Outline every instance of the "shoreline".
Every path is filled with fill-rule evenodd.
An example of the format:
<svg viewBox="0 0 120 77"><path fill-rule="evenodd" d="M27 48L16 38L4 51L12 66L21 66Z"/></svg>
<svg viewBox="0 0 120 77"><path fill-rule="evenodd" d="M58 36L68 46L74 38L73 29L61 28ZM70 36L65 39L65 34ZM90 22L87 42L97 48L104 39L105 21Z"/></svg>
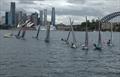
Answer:
<svg viewBox="0 0 120 77"><path fill-rule="evenodd" d="M18 31L20 29L18 28L14 29L0 29L0 30L5 31L12 31L10 30L14 31ZM53 31L66 31L67 32L71 30L50 30ZM27 31L38 31L35 29L27 29ZM99 32L96 30L94 31L87 31L90 32ZM103 31L103 30L100 32L111 32L109 31ZM86 32L84 31L74 31L77 32ZM112 31L115 32L120 32L120 31ZM40 30L43 31L47 31L45 30Z"/></svg>

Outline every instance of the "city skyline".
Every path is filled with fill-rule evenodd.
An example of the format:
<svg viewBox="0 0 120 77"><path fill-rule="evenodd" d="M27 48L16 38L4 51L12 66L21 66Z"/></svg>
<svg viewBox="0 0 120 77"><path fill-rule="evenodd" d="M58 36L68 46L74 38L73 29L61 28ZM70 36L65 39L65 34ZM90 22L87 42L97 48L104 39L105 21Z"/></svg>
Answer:
<svg viewBox="0 0 120 77"><path fill-rule="evenodd" d="M118 0L90 0L91 1L87 0L63 0L59 1L55 0L10 0L4 1L6 0L1 0L0 9L0 13L2 17L5 13L5 11L9 11L10 10L9 6L10 8L10 2L13 1L11 2L16 2L16 9L17 11L21 10L27 12L25 13L30 14L34 12L38 12L38 14L40 10L47 9L48 17L47 15L48 20L51 20L51 7L55 7L56 9L56 22L58 23L62 23L69 24L68 18L71 17L75 20L75 24L77 24L83 21L85 21L85 16L88 16L88 20L89 18L90 20L94 18L97 19L95 18L106 16L108 14L118 11L120 11L119 8L120 10L119 3L120 1Z"/></svg>

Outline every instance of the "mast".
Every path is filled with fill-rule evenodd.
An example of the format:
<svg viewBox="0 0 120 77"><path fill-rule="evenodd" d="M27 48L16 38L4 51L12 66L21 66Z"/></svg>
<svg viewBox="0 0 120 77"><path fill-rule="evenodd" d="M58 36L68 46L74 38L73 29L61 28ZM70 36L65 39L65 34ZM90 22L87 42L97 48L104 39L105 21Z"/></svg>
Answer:
<svg viewBox="0 0 120 77"><path fill-rule="evenodd" d="M36 38L38 39L39 34L40 30L40 24L37 31Z"/></svg>
<svg viewBox="0 0 120 77"><path fill-rule="evenodd" d="M24 38L26 33L26 29L24 29L22 33L21 38L25 39Z"/></svg>
<svg viewBox="0 0 120 77"><path fill-rule="evenodd" d="M47 44L50 40L50 22L48 25L47 20L47 9L45 9L44 12L44 27L45 25L47 29L46 30L46 36L45 41Z"/></svg>
<svg viewBox="0 0 120 77"><path fill-rule="evenodd" d="M20 35L22 28L18 31L18 32L17 36L21 36Z"/></svg>
<svg viewBox="0 0 120 77"><path fill-rule="evenodd" d="M51 24L47 25L46 35L45 42L47 42L47 44L50 40L49 41L50 37L50 25Z"/></svg>
<svg viewBox="0 0 120 77"><path fill-rule="evenodd" d="M19 30L17 35L15 35L19 37L21 32L23 28L28 22L27 20L26 22L22 24L20 30Z"/></svg>
<svg viewBox="0 0 120 77"><path fill-rule="evenodd" d="M71 31L69 31L66 41L67 40L68 42L69 38Z"/></svg>
<svg viewBox="0 0 120 77"><path fill-rule="evenodd" d="M85 39L85 46L88 47L88 26L87 28L88 24L87 17L86 15L86 28Z"/></svg>
<svg viewBox="0 0 120 77"><path fill-rule="evenodd" d="M98 42L98 46L102 47L101 46L101 43L102 45L101 40L101 23L99 19L99 31Z"/></svg>
<svg viewBox="0 0 120 77"><path fill-rule="evenodd" d="M111 33L110 37L111 43L112 45L112 39L113 35L112 37L113 29L112 31L113 26L112 22L110 23Z"/></svg>

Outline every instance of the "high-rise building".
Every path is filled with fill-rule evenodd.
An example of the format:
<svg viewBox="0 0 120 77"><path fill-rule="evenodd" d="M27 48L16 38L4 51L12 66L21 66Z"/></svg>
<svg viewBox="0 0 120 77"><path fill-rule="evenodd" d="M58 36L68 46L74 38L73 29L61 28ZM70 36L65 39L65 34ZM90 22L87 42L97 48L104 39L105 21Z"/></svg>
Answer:
<svg viewBox="0 0 120 77"><path fill-rule="evenodd" d="M52 7L52 11L51 20L51 25L55 26L55 9L56 8Z"/></svg>
<svg viewBox="0 0 120 77"><path fill-rule="evenodd" d="M9 16L9 12L5 12L5 24L8 25L8 22L9 18L8 20Z"/></svg>
<svg viewBox="0 0 120 77"><path fill-rule="evenodd" d="M43 11L41 9L40 14L40 25L43 26Z"/></svg>
<svg viewBox="0 0 120 77"><path fill-rule="evenodd" d="M10 11L11 23L10 25L13 26L15 26L16 23L15 22L16 15L15 8L15 2L11 2Z"/></svg>
<svg viewBox="0 0 120 77"><path fill-rule="evenodd" d="M11 14L12 13L8 12L8 24L10 27L11 23Z"/></svg>
<svg viewBox="0 0 120 77"><path fill-rule="evenodd" d="M46 26L47 24L47 9L44 9L44 24L42 25Z"/></svg>

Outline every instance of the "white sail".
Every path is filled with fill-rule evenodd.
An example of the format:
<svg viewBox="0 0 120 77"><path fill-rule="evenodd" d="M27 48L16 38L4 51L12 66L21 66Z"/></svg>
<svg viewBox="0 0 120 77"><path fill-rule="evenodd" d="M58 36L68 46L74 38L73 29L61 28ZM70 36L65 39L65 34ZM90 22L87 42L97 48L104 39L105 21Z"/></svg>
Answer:
<svg viewBox="0 0 120 77"><path fill-rule="evenodd" d="M81 49L85 50L88 50L88 26L87 28L88 24L88 21L86 16L86 23L85 36L85 44L81 46L84 47Z"/></svg>
<svg viewBox="0 0 120 77"><path fill-rule="evenodd" d="M95 48L95 50L102 50L102 46L101 35L101 23L99 19L99 26L98 24L99 29L98 38L98 44L93 44Z"/></svg>
<svg viewBox="0 0 120 77"><path fill-rule="evenodd" d="M110 37L111 43L112 45L112 40L113 34L112 36L113 31L112 28L113 30L113 26L112 22L110 26L111 28L111 36Z"/></svg>
<svg viewBox="0 0 120 77"><path fill-rule="evenodd" d="M87 25L88 27L87 16L86 19L86 29L85 40L85 46L88 47L88 29Z"/></svg>
<svg viewBox="0 0 120 77"><path fill-rule="evenodd" d="M50 40L50 24L47 25L46 35L45 42L47 42L47 44Z"/></svg>
<svg viewBox="0 0 120 77"><path fill-rule="evenodd" d="M70 17L70 24L72 33L73 41L72 46L70 47L75 48L77 48L75 35L74 33L73 24L74 20L73 22Z"/></svg>
<svg viewBox="0 0 120 77"><path fill-rule="evenodd" d="M99 31L98 42L98 46L101 47L102 46L101 37L101 22L99 20Z"/></svg>

